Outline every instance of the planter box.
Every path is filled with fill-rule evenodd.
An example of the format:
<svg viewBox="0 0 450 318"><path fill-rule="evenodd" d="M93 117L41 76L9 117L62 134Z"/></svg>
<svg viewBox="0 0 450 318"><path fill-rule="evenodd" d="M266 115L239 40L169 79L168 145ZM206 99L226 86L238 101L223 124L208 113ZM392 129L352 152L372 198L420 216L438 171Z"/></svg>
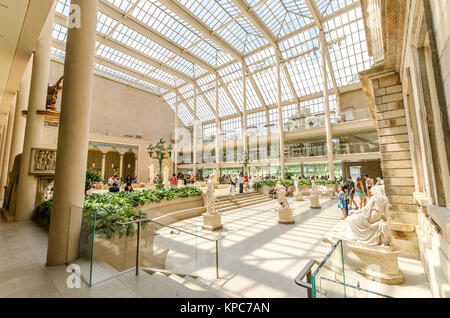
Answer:
<svg viewBox="0 0 450 318"><path fill-rule="evenodd" d="M94 243L93 258L94 262L105 262L116 270L120 272L130 269L136 266L136 257L137 237L135 233L134 235L121 237L117 236L111 239L103 236L96 235L94 239ZM148 267L161 269L165 269L165 260L169 250L165 250L158 254L154 254L153 239L154 225L150 224L141 230L140 253L140 265L144 267ZM81 255L89 258L91 254L91 249L92 243L89 239L81 243ZM94 265L94 272L95 270L95 263Z"/></svg>
<svg viewBox="0 0 450 318"><path fill-rule="evenodd" d="M195 197L179 198L171 200L165 199L159 202L152 202L145 205L141 208L141 211L147 214L148 217L151 218L157 217L174 212L204 206L203 196L197 196Z"/></svg>

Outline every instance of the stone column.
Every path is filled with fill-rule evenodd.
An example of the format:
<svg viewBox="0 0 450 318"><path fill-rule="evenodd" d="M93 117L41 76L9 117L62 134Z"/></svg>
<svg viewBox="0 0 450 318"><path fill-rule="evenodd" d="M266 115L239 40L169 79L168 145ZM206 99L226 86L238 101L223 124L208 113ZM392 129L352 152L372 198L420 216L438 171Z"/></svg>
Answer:
<svg viewBox="0 0 450 318"><path fill-rule="evenodd" d="M329 173L330 179L334 181L335 180L334 167L334 157L332 140L331 121L330 111L329 104L328 79L327 72L326 51L327 47L325 36L322 29L320 32L320 44L322 63L323 89L324 108L325 114L325 123L327 143L327 152Z"/></svg>
<svg viewBox="0 0 450 318"><path fill-rule="evenodd" d="M16 107L15 101L9 112L8 118L9 116L8 123L6 132L5 145L3 159L1 170L0 187L0 199L4 199L5 187L7 183L9 170L9 161L11 145L15 111Z"/></svg>
<svg viewBox="0 0 450 318"><path fill-rule="evenodd" d="M17 96L15 116L14 117L14 124L12 136L12 140L10 153L9 166L9 170L11 171L13 167L15 157L22 153L24 140L26 120L22 115L22 111L27 110L28 106L30 89L31 74L32 68L32 58L30 61L25 72L20 84Z"/></svg>
<svg viewBox="0 0 450 318"><path fill-rule="evenodd" d="M281 57L281 53L278 49L277 51L276 66L277 82L278 104L278 118L280 139L279 144L280 142L280 160L281 180L285 179L285 150L284 135L283 122L282 103L281 80L281 68L280 63Z"/></svg>
<svg viewBox="0 0 450 318"><path fill-rule="evenodd" d="M139 156L135 155L135 173L134 173L136 178L136 182L138 182L138 170L139 172L138 165L138 157Z"/></svg>
<svg viewBox="0 0 450 318"><path fill-rule="evenodd" d="M102 158L101 175L102 179L105 180L105 175L106 159L106 153L103 153L102 151Z"/></svg>
<svg viewBox="0 0 450 318"><path fill-rule="evenodd" d="M193 140L192 144L193 154L193 174L194 178L196 177L197 169L197 146L198 130L198 126L197 105L197 85L195 82L194 84L193 106L193 116L194 120L193 127Z"/></svg>
<svg viewBox="0 0 450 318"><path fill-rule="evenodd" d="M8 117L6 112L5 116L4 123L1 128L1 139L0 152L1 150L0 159L0 164L2 164L3 163L5 143L7 126Z"/></svg>
<svg viewBox="0 0 450 318"><path fill-rule="evenodd" d="M47 265L61 265L76 260L79 255L79 242L81 227L82 209L84 202L85 174L88 149L89 121L90 115L95 49L98 4L98 0L71 0L71 5L77 5L80 12L80 28L69 28L67 36L66 57L64 71L64 82L65 88L62 95L61 116L58 140L58 150L56 166L55 187L52 210L52 218L50 226L47 259Z"/></svg>
<svg viewBox="0 0 450 318"><path fill-rule="evenodd" d="M118 175L119 180L121 180L123 172L123 166L124 154L120 154L119 172L119 177Z"/></svg>
<svg viewBox="0 0 450 318"><path fill-rule="evenodd" d="M52 7L39 39L34 53L29 100L22 157L17 195L17 202L15 216L15 221L22 221L31 220L35 209L35 200L37 188L37 180L35 176L29 175L29 170L31 158L31 150L40 146L44 122L44 116L38 115L36 111L45 109L46 98L47 94L49 80L50 52L52 41L53 19L54 15L54 7Z"/></svg>
<svg viewBox="0 0 450 318"><path fill-rule="evenodd" d="M219 177L220 163L221 158L220 153L220 143L221 133L219 117L219 94L218 77L218 73L216 73L215 80L215 105L216 107L215 112L216 110L215 117L216 130L215 143L215 151L216 169L216 173Z"/></svg>

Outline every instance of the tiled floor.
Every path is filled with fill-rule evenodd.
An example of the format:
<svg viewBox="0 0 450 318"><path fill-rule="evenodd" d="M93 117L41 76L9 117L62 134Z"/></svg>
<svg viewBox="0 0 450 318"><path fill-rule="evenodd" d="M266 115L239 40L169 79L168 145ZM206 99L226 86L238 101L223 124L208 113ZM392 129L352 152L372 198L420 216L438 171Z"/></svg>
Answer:
<svg viewBox="0 0 450 318"><path fill-rule="evenodd" d="M220 259L220 279L215 281L214 260L214 245L208 242L199 240L179 240L167 257L167 268L184 269L176 266L178 260L196 256L194 268L201 277L211 281L225 293L231 296L246 297L306 297L306 291L294 283L295 276L311 258L321 260L330 249L329 245L322 242L322 236L340 219L340 214L336 207L336 201L324 201L322 210L310 209L307 201L291 202L296 223L292 225L282 225L277 223L275 209L278 202L274 201L223 213L222 219L224 229L219 233L225 237L221 241L219 251ZM66 285L67 274L65 266L47 267L45 263L48 233L33 221L23 223L0 223L0 297L154 297L174 296L172 291L163 292L164 284L162 280L152 280L142 275L137 277L130 273L89 288L82 284L82 289L69 289ZM405 284L389 287L389 292L398 297L430 297L425 276L419 262L401 259L400 266L406 278ZM174 225L189 228L202 224L202 218L198 217L180 222ZM190 294L184 289L174 295L177 297L185 297ZM161 240L170 232L161 231ZM172 236L165 239L178 240Z"/></svg>

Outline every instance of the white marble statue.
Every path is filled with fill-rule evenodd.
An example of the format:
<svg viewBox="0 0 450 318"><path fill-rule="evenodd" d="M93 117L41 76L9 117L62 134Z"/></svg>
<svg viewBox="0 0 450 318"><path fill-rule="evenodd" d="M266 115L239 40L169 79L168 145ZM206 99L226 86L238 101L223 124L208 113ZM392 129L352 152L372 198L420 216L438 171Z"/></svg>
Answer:
<svg viewBox="0 0 450 318"><path fill-rule="evenodd" d="M377 180L376 185L384 185L384 180L382 178L378 177L375 179Z"/></svg>
<svg viewBox="0 0 450 318"><path fill-rule="evenodd" d="M149 175L150 185L153 185L154 184L155 172L155 168L153 162L149 167Z"/></svg>
<svg viewBox="0 0 450 318"><path fill-rule="evenodd" d="M384 192L384 185L377 185L371 188L372 196L366 206L361 209L356 211L345 220L345 224L340 235L342 239L346 240L355 241L369 245L390 245L391 240L390 231L390 215L388 211L388 199Z"/></svg>
<svg viewBox="0 0 450 318"><path fill-rule="evenodd" d="M319 189L314 180L311 181L312 189L309 191L311 195L318 196L320 195L320 193Z"/></svg>
<svg viewBox="0 0 450 318"><path fill-rule="evenodd" d="M163 183L165 188L170 188L169 171L169 167L166 165L163 169Z"/></svg>
<svg viewBox="0 0 450 318"><path fill-rule="evenodd" d="M286 197L286 190L284 186L279 182L278 182L276 186L277 192L277 197L278 201L282 207L282 208L287 209L291 208L290 207Z"/></svg>
<svg viewBox="0 0 450 318"><path fill-rule="evenodd" d="M299 187L298 189L299 181L299 177L296 175L293 176L293 177L295 189L295 192L296 194L299 193Z"/></svg>
<svg viewBox="0 0 450 318"><path fill-rule="evenodd" d="M206 205L207 209L206 214L211 215L217 214L216 208L215 205L215 196L214 192L215 192L214 184L213 175L212 175L208 178L206 186Z"/></svg>

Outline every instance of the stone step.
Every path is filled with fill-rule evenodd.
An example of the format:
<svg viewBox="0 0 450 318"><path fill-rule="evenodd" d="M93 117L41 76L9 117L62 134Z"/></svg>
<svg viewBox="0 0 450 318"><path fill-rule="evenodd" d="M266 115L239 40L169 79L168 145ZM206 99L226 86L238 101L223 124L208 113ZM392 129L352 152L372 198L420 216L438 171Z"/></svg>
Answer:
<svg viewBox="0 0 450 318"><path fill-rule="evenodd" d="M249 201L242 203L234 204L227 207L218 209L220 213L221 212L224 212L240 208L254 205L265 202L272 201L272 199L262 197L264 198L257 198L254 200Z"/></svg>
<svg viewBox="0 0 450 318"><path fill-rule="evenodd" d="M393 215L392 220L392 222L408 224L416 225L418 224L417 213L415 212L400 211L400 212L395 211L391 211L392 215Z"/></svg>
<svg viewBox="0 0 450 318"><path fill-rule="evenodd" d="M396 238L392 238L392 246L397 250L400 252L400 257L403 257L418 260L420 259L419 252L419 248L417 240L408 240Z"/></svg>
<svg viewBox="0 0 450 318"><path fill-rule="evenodd" d="M245 192L241 194L240 193L236 193L236 198L240 198L251 197L261 195L260 193L253 191L249 192ZM216 196L216 201L220 202L229 200L229 194L225 195Z"/></svg>
<svg viewBox="0 0 450 318"><path fill-rule="evenodd" d="M392 221L390 224L391 228L391 230L395 231L404 232L415 232L415 225L413 224L409 224L397 222Z"/></svg>
<svg viewBox="0 0 450 318"><path fill-rule="evenodd" d="M248 202L252 202L254 201L266 199L268 197L262 196L253 196L251 197L247 197L238 199L238 197L236 200L237 204L244 204ZM237 205L232 201L227 200L229 201L224 201L216 205L217 208L222 208L233 205Z"/></svg>

